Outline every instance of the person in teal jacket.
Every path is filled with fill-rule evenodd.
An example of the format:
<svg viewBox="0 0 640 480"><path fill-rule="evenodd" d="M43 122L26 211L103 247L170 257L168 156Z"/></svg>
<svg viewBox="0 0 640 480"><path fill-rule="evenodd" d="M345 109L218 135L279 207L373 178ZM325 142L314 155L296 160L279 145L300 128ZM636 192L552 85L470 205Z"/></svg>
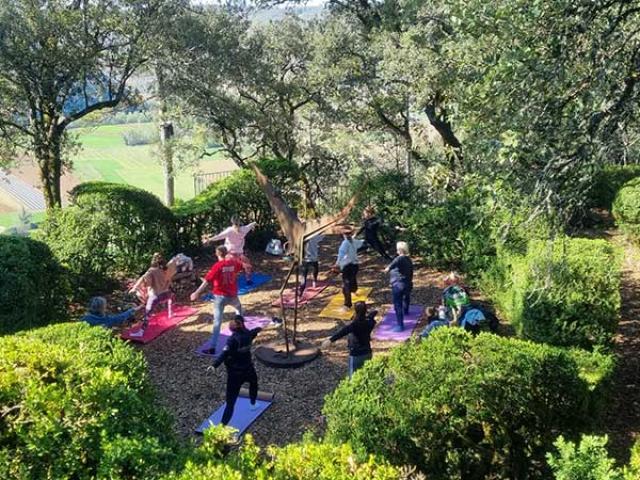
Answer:
<svg viewBox="0 0 640 480"><path fill-rule="evenodd" d="M106 309L107 303L105 297L93 297L90 302L89 307L89 312L83 316L83 320L92 326L98 326L111 327L120 325L134 317L136 311L143 307L131 308L121 313L110 315L106 314Z"/></svg>

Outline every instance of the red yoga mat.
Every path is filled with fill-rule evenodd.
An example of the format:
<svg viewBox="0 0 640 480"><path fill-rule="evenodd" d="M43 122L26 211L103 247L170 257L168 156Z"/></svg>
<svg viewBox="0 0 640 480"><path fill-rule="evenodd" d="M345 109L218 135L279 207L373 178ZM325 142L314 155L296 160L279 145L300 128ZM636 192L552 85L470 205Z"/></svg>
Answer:
<svg viewBox="0 0 640 480"><path fill-rule="evenodd" d="M172 309L172 317L168 318L168 311L164 309L149 316L149 324L142 337L131 337L130 334L141 329L141 322L137 323L130 328L121 333L121 338L135 342L145 344L151 342L163 333L173 328L182 321L198 312L199 311L191 307L179 305L174 305Z"/></svg>

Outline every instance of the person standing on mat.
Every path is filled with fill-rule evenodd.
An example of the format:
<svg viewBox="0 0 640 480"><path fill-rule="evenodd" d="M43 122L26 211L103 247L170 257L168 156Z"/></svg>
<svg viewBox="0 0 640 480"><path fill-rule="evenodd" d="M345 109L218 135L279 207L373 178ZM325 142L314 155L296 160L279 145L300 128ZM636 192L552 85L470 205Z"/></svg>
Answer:
<svg viewBox="0 0 640 480"><path fill-rule="evenodd" d="M390 273L390 280L393 302L397 320L397 324L392 331L396 332L400 332L404 330L404 316L409 313L410 302L410 298L413 286L413 264L409 256L409 249L406 242L401 241L396 244L397 255L393 261L385 268L385 272Z"/></svg>
<svg viewBox="0 0 640 480"><path fill-rule="evenodd" d="M232 216L231 221L232 225L216 235L207 240L207 242L225 240L224 245L228 251L228 255L242 262L244 266L246 282L248 286L253 284L252 277L252 266L249 259L244 253L245 238L247 234L255 228L257 222L253 222L243 226L237 216Z"/></svg>
<svg viewBox="0 0 640 480"><path fill-rule="evenodd" d="M326 348L332 343L348 335L349 361L349 378L351 378L354 372L363 366L365 362L372 358L371 341L371 334L376 324L375 317L378 311L374 310L368 313L366 303L359 300L355 305L355 312L351 322L322 343L322 348Z"/></svg>
<svg viewBox="0 0 640 480"><path fill-rule="evenodd" d="M212 293L214 297L213 304L214 322L210 348L203 351L203 354L214 355L219 336L224 313L224 306L229 305L235 308L237 315L242 315L242 307L238 296L237 275L244 268L242 263L235 258L227 256L227 249L223 246L219 246L215 249L218 260L206 275L201 285L196 291L191 294L190 299L195 302L210 284L212 287Z"/></svg>
<svg viewBox="0 0 640 480"><path fill-rule="evenodd" d="M343 240L339 248L337 262L335 267L341 272L343 285L344 304L342 308L343 313L349 311L352 307L352 293L356 293L358 288L357 281L357 274L359 269L358 248L363 244L362 240L353 239L353 228L349 227L345 227L343 231Z"/></svg>
<svg viewBox="0 0 640 480"><path fill-rule="evenodd" d="M171 281L177 270L177 260L175 257L168 264L161 253L157 252L153 254L150 267L145 274L138 279L128 292L137 295L145 304L145 308L142 326L140 330L130 333L129 336L135 338L143 337L149 323L149 317L155 307L160 303L168 300L169 304L169 316L171 316L171 304L174 294L170 289ZM146 291L141 288L146 286Z"/></svg>
<svg viewBox="0 0 640 480"><path fill-rule="evenodd" d="M226 404L221 421L221 425L227 425L232 418L236 402L243 384L248 381L251 409L257 409L258 379L252 360L251 350L252 342L262 329L258 328L248 330L245 325L243 316L237 315L230 323L229 328L232 333L220 355L214 360L214 367L218 368L223 362L227 370Z"/></svg>
<svg viewBox="0 0 640 480"><path fill-rule="evenodd" d="M302 295L306 287L307 277L310 269L311 269L313 278L312 287L316 289L319 270L319 243L324 239L324 235L321 234L314 237L305 244L304 249L304 257L302 267L302 282L300 288L300 294Z"/></svg>
<svg viewBox="0 0 640 480"><path fill-rule="evenodd" d="M375 207L370 205L365 208L363 212L363 224L356 234L357 236L364 232L365 242L363 246L358 250L362 251L366 250L369 245L372 248L382 256L385 260L391 260L391 258L386 251L384 246L380 239L378 233L381 223L380 219L375 214Z"/></svg>

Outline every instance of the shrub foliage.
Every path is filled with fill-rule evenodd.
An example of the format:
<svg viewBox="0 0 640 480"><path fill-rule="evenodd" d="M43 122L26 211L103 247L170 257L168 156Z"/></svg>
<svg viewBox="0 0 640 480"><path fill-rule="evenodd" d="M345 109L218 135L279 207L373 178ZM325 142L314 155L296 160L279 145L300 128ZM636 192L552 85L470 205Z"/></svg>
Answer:
<svg viewBox="0 0 640 480"><path fill-rule="evenodd" d="M612 212L615 218L616 222L623 232L637 242L640 238L640 178L635 178L625 184L618 192L614 200Z"/></svg>
<svg viewBox="0 0 640 480"><path fill-rule="evenodd" d="M0 339L0 479L34 479L149 478L166 469L174 459L176 443L172 436L170 418L157 406L146 372L143 356L102 329L78 323L56 325Z"/></svg>
<svg viewBox="0 0 640 480"><path fill-rule="evenodd" d="M431 479L532 478L541 478L540 466L558 431L575 432L586 424L594 387L581 372L580 360L564 349L483 334L475 338L458 329L439 329L427 341L396 347L388 357L379 357L370 362L348 382L342 382L334 393L327 397L324 412L328 418L327 440L337 442L349 441L358 449L383 456L398 464L416 465ZM591 375L590 380L603 380L611 365L605 364L603 375Z"/></svg>
<svg viewBox="0 0 640 480"><path fill-rule="evenodd" d="M70 293L67 275L46 244L27 238L11 236L0 236L0 306L0 335L47 324L56 321L64 320L67 315L66 310Z"/></svg>

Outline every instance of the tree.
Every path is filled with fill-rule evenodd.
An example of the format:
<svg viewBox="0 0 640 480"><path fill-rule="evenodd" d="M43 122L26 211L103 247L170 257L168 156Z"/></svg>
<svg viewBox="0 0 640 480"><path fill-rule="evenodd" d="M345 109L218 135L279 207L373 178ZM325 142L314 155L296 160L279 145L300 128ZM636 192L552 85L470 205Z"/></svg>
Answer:
<svg viewBox="0 0 640 480"><path fill-rule="evenodd" d="M32 152L38 164L47 208L61 206L60 177L71 166L64 153L70 142L67 128L75 121L97 110L113 108L122 103L135 100L135 90L130 86L132 77L151 55L152 38L159 34L160 20L169 17L179 3L166 0L55 0L49 1L5 0L0 5L0 142L6 151L13 153L26 150Z"/></svg>

